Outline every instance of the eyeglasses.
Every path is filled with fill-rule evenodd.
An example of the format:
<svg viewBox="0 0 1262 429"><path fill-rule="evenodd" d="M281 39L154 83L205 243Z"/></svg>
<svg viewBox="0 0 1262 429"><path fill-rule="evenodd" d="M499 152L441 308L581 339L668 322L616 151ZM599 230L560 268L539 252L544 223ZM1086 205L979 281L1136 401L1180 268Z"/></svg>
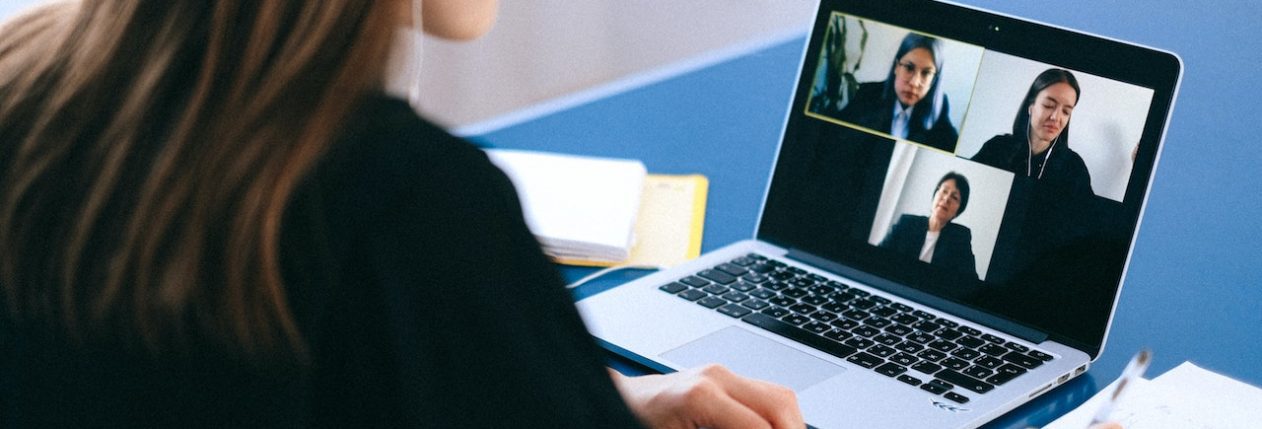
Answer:
<svg viewBox="0 0 1262 429"><path fill-rule="evenodd" d="M905 72L914 76L918 76L926 81L930 81L933 79L937 72L933 67L918 68L915 64L909 61L901 61L897 63L898 68Z"/></svg>

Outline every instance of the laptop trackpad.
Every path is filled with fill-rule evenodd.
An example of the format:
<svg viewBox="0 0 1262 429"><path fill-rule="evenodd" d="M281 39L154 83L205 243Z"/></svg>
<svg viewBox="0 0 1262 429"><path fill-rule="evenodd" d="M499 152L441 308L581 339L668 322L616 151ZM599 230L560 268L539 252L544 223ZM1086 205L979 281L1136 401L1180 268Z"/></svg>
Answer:
<svg viewBox="0 0 1262 429"><path fill-rule="evenodd" d="M736 326L729 326L660 355L679 364L689 367L696 367L711 363L723 364L740 375L773 382L799 392L846 370L838 366L755 334Z"/></svg>

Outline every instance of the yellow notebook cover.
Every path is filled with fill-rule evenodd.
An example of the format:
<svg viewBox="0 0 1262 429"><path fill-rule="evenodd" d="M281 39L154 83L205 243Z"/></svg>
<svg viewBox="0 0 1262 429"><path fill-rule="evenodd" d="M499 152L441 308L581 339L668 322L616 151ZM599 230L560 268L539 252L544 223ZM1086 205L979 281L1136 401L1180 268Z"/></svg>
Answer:
<svg viewBox="0 0 1262 429"><path fill-rule="evenodd" d="M626 261L599 261L567 258L555 260L563 264L585 266L640 265L669 267L697 257L700 253L708 186L708 179L701 175L663 175L649 174L645 180L641 203L634 227L635 242Z"/></svg>

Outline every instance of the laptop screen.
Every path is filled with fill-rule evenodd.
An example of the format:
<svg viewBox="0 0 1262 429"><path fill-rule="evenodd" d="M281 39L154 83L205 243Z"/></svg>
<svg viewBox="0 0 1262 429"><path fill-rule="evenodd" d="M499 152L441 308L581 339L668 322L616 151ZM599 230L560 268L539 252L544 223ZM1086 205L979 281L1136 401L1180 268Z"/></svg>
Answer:
<svg viewBox="0 0 1262 429"><path fill-rule="evenodd" d="M913 0L877 1L823 1L809 42L758 231L758 238L921 293L928 294L1049 334L1050 338L1096 354L1101 346L1129 256L1181 70L1179 60L1171 54L944 3Z"/></svg>

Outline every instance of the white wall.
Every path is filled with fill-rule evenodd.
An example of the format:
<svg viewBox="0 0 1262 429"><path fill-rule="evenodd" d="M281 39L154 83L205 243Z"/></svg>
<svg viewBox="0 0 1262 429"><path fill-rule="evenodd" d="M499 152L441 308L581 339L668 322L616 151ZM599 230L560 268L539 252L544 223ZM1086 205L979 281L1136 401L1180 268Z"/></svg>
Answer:
<svg viewBox="0 0 1262 429"><path fill-rule="evenodd" d="M948 172L954 171L962 175L969 181L970 195L966 209L952 222L968 227L972 234L972 245L979 277L984 280L988 271L1003 214L1013 179L1012 173L904 143L898 143L877 210L878 216L869 237L869 244L878 245L895 221L903 214L927 216L930 211L932 198L938 181ZM905 156L911 156L910 162L897 162Z"/></svg>
<svg viewBox="0 0 1262 429"><path fill-rule="evenodd" d="M470 125L623 78L736 45L778 39L795 32L806 35L818 3L813 1L748 0L694 0L681 2L652 0L503 0L495 29L479 40L459 43L428 39L423 52L422 111L428 118L452 127ZM0 21L19 11L46 0L0 0Z"/></svg>
<svg viewBox="0 0 1262 429"><path fill-rule="evenodd" d="M1082 94L1071 118L1069 135L1070 147L1083 158L1091 175L1092 187L1097 195L1118 201L1122 200L1133 164L1131 154L1141 137L1144 123L1153 94L1153 90L1118 82L1071 70L1079 82ZM972 157L988 139L998 134L1010 134L1013 122L1025 94L1036 76L1043 71L1054 66L1027 60L1005 54L989 51L984 55L972 104L963 126L957 154L963 157Z"/></svg>

